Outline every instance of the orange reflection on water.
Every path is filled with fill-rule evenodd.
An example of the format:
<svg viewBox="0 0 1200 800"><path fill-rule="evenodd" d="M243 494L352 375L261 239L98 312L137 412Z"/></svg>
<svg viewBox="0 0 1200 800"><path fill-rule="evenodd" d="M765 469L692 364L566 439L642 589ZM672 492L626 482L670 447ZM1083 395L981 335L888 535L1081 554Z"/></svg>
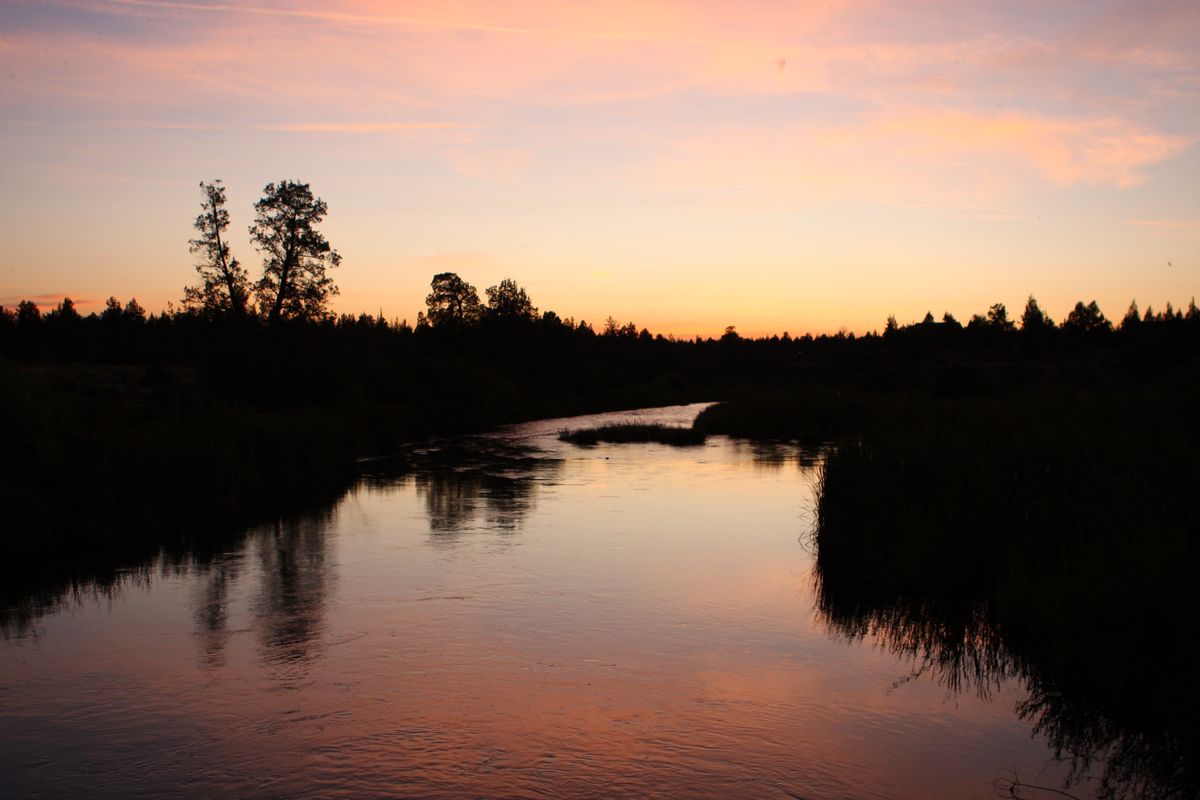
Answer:
<svg viewBox="0 0 1200 800"><path fill-rule="evenodd" d="M5 641L0 671L0 795L13 796L36 788L50 795L132 796L174 793L247 796L576 797L985 797L1015 763L1035 775L1049 756L1011 712L1019 687L1003 686L989 703L968 694L954 698L880 648L832 637L813 609L811 557L802 542L812 476L796 461L764 469L753 451L719 440L689 451L653 446L578 448L557 443L546 423L511 431L510 440L537 443L554 457L535 466L516 458L374 484L348 496L326 516L286 522L251 532L240 548L187 575L163 576L120 593L111 604L89 604L43 619L36 633ZM694 408L659 413L687 419Z"/></svg>

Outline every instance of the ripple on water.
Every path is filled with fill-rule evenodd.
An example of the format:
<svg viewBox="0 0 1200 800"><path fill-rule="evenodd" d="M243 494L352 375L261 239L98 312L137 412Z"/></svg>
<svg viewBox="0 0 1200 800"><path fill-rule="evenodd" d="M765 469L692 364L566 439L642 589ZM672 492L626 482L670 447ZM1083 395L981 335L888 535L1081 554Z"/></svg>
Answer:
<svg viewBox="0 0 1200 800"><path fill-rule="evenodd" d="M212 796L265 797L645 797L962 798L994 796L989 782L1016 763L1035 771L1048 759L1045 749L1011 713L1021 689L1006 685L988 703L970 695L954 697L928 678L905 680L911 667L868 643L851 644L830 635L813 610L811 555L802 543L813 482L812 457L783 448L753 448L714 437L702 448L613 445L582 449L556 441L561 419L507 428L490 437L427 446L395 474L373 461L370 480L323 515L250 531L238 545L201 569L152 573L114 603L81 603L42 618L37 634L0 641L0 796L101 797ZM628 419L681 425L698 413L694 406L580 418L574 428Z"/></svg>

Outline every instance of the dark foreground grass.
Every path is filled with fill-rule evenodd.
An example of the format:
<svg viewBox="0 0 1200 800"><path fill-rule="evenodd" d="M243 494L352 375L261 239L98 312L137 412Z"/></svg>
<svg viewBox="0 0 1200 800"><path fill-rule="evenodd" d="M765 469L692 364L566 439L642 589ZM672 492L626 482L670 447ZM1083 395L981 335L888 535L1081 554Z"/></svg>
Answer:
<svg viewBox="0 0 1200 800"><path fill-rule="evenodd" d="M764 440L792 440L808 445L819 445L860 431L874 411L868 399L846 394L834 387L821 386L784 393L743 394L724 402L713 404L702 411L692 425L696 430L709 434Z"/></svg>
<svg viewBox="0 0 1200 800"><path fill-rule="evenodd" d="M618 423L585 429L560 431L558 438L563 441L581 445L595 445L600 442L617 443L658 443L676 446L694 446L703 444L707 436L702 430L655 424Z"/></svg>
<svg viewBox="0 0 1200 800"><path fill-rule="evenodd" d="M871 636L953 688L987 690L1003 677L1020 676L1029 689L1019 713L1080 771L1102 777L1101 797L1200 797L1200 747L1192 710L1200 703L1195 675L1200 674L1200 601L1193 587L1200 572L1200 513L1194 491L1200 483L1200 439L1191 416L1199 401L1195 391L1157 385L1150 390L1120 393L1031 392L906 410L906 419L843 442L828 455L819 493L815 536L820 609L834 629L851 638Z"/></svg>

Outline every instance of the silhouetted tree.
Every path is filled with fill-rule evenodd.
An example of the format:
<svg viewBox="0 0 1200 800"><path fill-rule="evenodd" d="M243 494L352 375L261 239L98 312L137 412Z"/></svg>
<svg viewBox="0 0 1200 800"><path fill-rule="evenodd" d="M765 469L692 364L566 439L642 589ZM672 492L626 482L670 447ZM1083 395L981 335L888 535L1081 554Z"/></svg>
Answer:
<svg viewBox="0 0 1200 800"><path fill-rule="evenodd" d="M42 315L38 306L31 301L23 300L18 303L16 315L18 325L27 328L35 326L41 322Z"/></svg>
<svg viewBox="0 0 1200 800"><path fill-rule="evenodd" d="M537 310L533 305L525 290L518 285L514 280L506 278L501 281L499 285L490 287L485 290L488 298L486 313L489 318L507 321L534 321L537 317Z"/></svg>
<svg viewBox="0 0 1200 800"><path fill-rule="evenodd" d="M1055 327L1053 322L1040 308L1035 298L1030 295L1021 317L1021 330L1030 333L1038 333L1050 330Z"/></svg>
<svg viewBox="0 0 1200 800"><path fill-rule="evenodd" d="M1142 321L1140 315L1136 300L1133 300L1121 322L1120 326L1121 330L1128 330L1138 327Z"/></svg>
<svg viewBox="0 0 1200 800"><path fill-rule="evenodd" d="M327 205L322 199L313 197L309 184L284 180L278 184L268 183L264 189L264 197L255 203L256 217L249 230L256 248L264 254L264 274L255 288L260 308L272 322L285 318L320 320L329 316L328 303L330 297L340 292L325 272L340 265L342 259L316 227L327 215Z"/></svg>
<svg viewBox="0 0 1200 800"><path fill-rule="evenodd" d="M75 307L73 300L69 297L64 297L62 301L46 316L48 322L72 324L79 321L81 318Z"/></svg>
<svg viewBox="0 0 1200 800"><path fill-rule="evenodd" d="M1112 326L1100 310L1094 299L1086 307L1080 300L1069 314L1063 324L1064 330L1076 333L1089 334L1111 330Z"/></svg>
<svg viewBox="0 0 1200 800"><path fill-rule="evenodd" d="M616 318L610 316L606 318L605 325L602 335L606 337L618 337L637 338L638 330L635 324L631 321L621 325Z"/></svg>
<svg viewBox="0 0 1200 800"><path fill-rule="evenodd" d="M16 313L0 305L0 338L15 328L16 322Z"/></svg>
<svg viewBox="0 0 1200 800"><path fill-rule="evenodd" d="M481 317L482 309L477 291L473 286L463 280L455 273L448 272L435 275L431 281L431 293L425 298L428 311L424 319L434 328L459 328L477 323Z"/></svg>
<svg viewBox="0 0 1200 800"><path fill-rule="evenodd" d="M126 321L137 323L145 322L146 318L146 314L145 310L138 302L135 298L131 298L126 305L123 311L123 316Z"/></svg>
<svg viewBox="0 0 1200 800"><path fill-rule="evenodd" d="M105 308L100 315L100 319L106 324L110 325L118 323L121 319L123 313L121 303L114 296L110 296L105 303Z"/></svg>
<svg viewBox="0 0 1200 800"><path fill-rule="evenodd" d="M952 314L948 311L943 313L942 323L949 327L957 330L961 330L962 326Z"/></svg>
<svg viewBox="0 0 1200 800"><path fill-rule="evenodd" d="M921 324L926 326L935 324L935 320L933 315L931 311L928 311L923 319Z"/></svg>
<svg viewBox="0 0 1200 800"><path fill-rule="evenodd" d="M198 237L189 241L189 251L200 256L195 268L201 279L200 285L185 287L182 305L186 311L213 316L228 313L237 318L244 316L250 291L249 275L237 259L230 256L230 249L224 235L230 223L230 216L226 206L225 188L219 179L211 183L199 183L203 193L202 210L192 225L198 231Z"/></svg>
<svg viewBox="0 0 1200 800"><path fill-rule="evenodd" d="M990 307L987 313L987 325L994 329L1005 332L1011 331L1015 329L1015 324L1008 318L1006 306L1002 303L996 303Z"/></svg>

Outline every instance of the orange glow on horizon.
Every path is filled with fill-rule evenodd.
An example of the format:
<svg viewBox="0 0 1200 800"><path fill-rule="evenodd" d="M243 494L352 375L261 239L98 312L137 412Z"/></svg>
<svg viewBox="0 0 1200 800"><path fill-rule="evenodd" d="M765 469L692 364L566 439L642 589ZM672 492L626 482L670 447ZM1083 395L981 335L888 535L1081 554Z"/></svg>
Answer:
<svg viewBox="0 0 1200 800"><path fill-rule="evenodd" d="M1095 299L1113 317L1131 302L1185 305L1200 285L1200 146L1192 121L1200 107L1200 8L1181 0L1140 8L1020 8L988 2L913 7L870 0L839 3L631 3L586 7L544 2L484 3L289 2L285 3L90 0L10 8L0 54L5 84L0 142L9 205L1 217L0 304L78 294L80 311L96 310L110 294L161 310L194 278L187 246L200 181L221 177L229 188L233 253L253 269L258 260L244 232L260 187L283 176L308 181L331 207L324 231L345 258L333 310L415 320L434 272L455 270L481 290L509 276L527 287L539 307L599 325L609 316L678 337L717 336L730 324L745 335L876 330L891 313L903 321L949 311L963 320L998 301L1017 309L1031 293L1060 320L1077 300Z"/></svg>

